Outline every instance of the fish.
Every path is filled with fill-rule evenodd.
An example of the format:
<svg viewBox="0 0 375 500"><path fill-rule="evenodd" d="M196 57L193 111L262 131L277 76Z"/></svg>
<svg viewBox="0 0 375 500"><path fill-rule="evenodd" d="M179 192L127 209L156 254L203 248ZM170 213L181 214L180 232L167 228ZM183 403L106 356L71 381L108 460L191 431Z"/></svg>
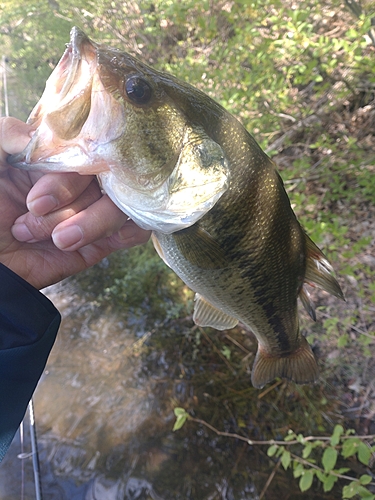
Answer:
<svg viewBox="0 0 375 500"><path fill-rule="evenodd" d="M196 325L222 330L232 329L239 323L255 335L258 347L251 373L251 382L255 388L261 388L278 377L300 384L314 383L319 377L318 365L311 347L299 329L298 298L314 321L315 309L309 293L309 285L316 286L341 299L344 295L327 258L308 236L296 218L277 168L251 135L236 118L203 92L169 74L157 71L128 53L94 42L80 28L74 27L64 54L49 78L41 98L27 120L36 130L25 151L10 157L9 162L15 167L46 172L74 172L97 175L99 182L112 201L141 227L152 230L152 240L159 256L195 293L193 319Z"/></svg>

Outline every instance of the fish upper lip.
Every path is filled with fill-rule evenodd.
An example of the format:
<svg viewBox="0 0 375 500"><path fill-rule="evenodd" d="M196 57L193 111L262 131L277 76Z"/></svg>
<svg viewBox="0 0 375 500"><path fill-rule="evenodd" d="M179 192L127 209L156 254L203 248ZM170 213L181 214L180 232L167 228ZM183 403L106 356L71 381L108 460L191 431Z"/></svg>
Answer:
<svg viewBox="0 0 375 500"><path fill-rule="evenodd" d="M67 64L69 67L68 72L62 88L59 94L60 101L62 101L69 92L74 83L77 72L84 53L84 46L93 47L93 42L86 36L84 32L75 26L71 29L70 36L70 41L60 62L62 72Z"/></svg>
<svg viewBox="0 0 375 500"><path fill-rule="evenodd" d="M76 26L75 26L71 29L70 34L70 41L69 45L71 45L75 51L79 51L83 41L91 42L87 36L81 29Z"/></svg>

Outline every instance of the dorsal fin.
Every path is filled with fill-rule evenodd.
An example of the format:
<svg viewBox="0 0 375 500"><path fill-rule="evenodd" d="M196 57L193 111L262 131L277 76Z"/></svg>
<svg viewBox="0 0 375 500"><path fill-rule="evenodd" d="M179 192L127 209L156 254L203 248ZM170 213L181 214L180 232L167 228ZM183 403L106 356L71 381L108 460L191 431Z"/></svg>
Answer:
<svg viewBox="0 0 375 500"><path fill-rule="evenodd" d="M306 264L305 282L308 283L313 284L333 295L345 301L344 295L339 284L332 273L333 271L332 267L323 253L305 233L306 243L306 249L307 253Z"/></svg>

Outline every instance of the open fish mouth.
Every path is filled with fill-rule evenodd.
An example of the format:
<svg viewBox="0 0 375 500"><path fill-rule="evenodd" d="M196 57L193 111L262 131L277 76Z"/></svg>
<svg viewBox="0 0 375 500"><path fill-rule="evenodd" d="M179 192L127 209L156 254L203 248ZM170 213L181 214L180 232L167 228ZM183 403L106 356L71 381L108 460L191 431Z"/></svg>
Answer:
<svg viewBox="0 0 375 500"><path fill-rule="evenodd" d="M42 97L32 111L26 122L37 128L32 139L24 151L9 158L10 163L20 168L28 169L32 163L33 168L45 171L53 170L78 171L86 163L92 141L86 141L90 133L82 133L84 127L89 128L89 117L92 110L92 95L94 87L100 86L100 82L95 78L97 65L97 45L93 42L78 28L74 27L70 34L70 40L62 57L47 81Z"/></svg>
<svg viewBox="0 0 375 500"><path fill-rule="evenodd" d="M31 113L27 121L30 124L38 127L44 115L49 115L72 103L76 99L91 90L91 83L96 67L96 46L79 28L75 27L71 29L70 40L62 57L47 81L45 90L40 100Z"/></svg>

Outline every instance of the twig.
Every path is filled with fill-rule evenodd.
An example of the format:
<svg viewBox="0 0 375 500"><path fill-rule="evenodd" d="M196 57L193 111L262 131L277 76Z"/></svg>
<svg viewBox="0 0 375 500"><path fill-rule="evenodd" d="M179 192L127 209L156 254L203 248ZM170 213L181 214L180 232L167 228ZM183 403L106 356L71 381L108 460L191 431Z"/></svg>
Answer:
<svg viewBox="0 0 375 500"><path fill-rule="evenodd" d="M280 137L267 147L265 151L267 153L274 150L280 151L283 146L286 140L291 140L298 134L300 130L313 124L322 121L315 113L299 121Z"/></svg>
<svg viewBox="0 0 375 500"><path fill-rule="evenodd" d="M204 329L199 328L199 329L203 334L208 342L210 343L214 350L227 366L231 371L234 375L235 371L235 370L232 366L228 361L228 360L220 351L215 345L213 342L204 330Z"/></svg>
<svg viewBox="0 0 375 500"><path fill-rule="evenodd" d="M321 472L325 472L321 467L317 466L311 462L302 458L292 453L291 452L290 456L300 463L301 463ZM337 473L331 470L330 472L329 470L329 474L339 478L344 479L351 481L357 481L357 478ZM370 485L375 485L374 481L367 484Z"/></svg>
<svg viewBox="0 0 375 500"><path fill-rule="evenodd" d="M303 444L298 440L283 441L273 440L255 441L234 433L231 433L220 431L208 423L203 420L189 416L188 419L192 421L203 425L214 432L219 436L235 438L248 443L250 445L273 445L288 446L296 444ZM310 467L323 473L325 473L324 469L293 453L289 455L296 461ZM279 460L278 462L270 475L260 495L260 499L263 497L277 470L277 466L280 462ZM332 437L318 436L309 436L303 438L303 442L316 440L325 441L330 441ZM331 470L329 474L339 478L351 481L357 481L357 478L337 473ZM375 438L375 435L368 435L364 436L341 436L341 439L352 439L354 438L370 440ZM375 486L374 481L368 484Z"/></svg>
<svg viewBox="0 0 375 500"><path fill-rule="evenodd" d="M232 343L238 347L247 354L248 354L252 353L241 344L236 340L229 335L227 333L225 336L226 340L227 339L232 342Z"/></svg>
<svg viewBox="0 0 375 500"><path fill-rule="evenodd" d="M259 500L262 500L268 488L274 477L274 476L278 469L280 465L281 461L279 460L276 464L271 473L266 483L259 496Z"/></svg>
<svg viewBox="0 0 375 500"><path fill-rule="evenodd" d="M359 2L358 2L354 0L345 0L345 3L348 8L354 15L356 17L359 19L362 13L362 8ZM375 46L375 32L373 28L369 28L371 29L367 33L373 45ZM373 19L372 17L371 22Z"/></svg>
<svg viewBox="0 0 375 500"><path fill-rule="evenodd" d="M324 172L318 173L308 176L298 177L290 179L283 180L284 185L296 183L304 181L305 182L320 180L331 177L333 174L332 170L327 172ZM336 171L335 173L340 174L353 170L357 169L359 168L353 165L350 165Z"/></svg>
<svg viewBox="0 0 375 500"><path fill-rule="evenodd" d="M375 341L375 336L372 334L370 334L359 328L354 325L350 325L350 328L361 335L365 336ZM324 317L328 318L332 318L332 316L322 311L321 314Z"/></svg>
<svg viewBox="0 0 375 500"><path fill-rule="evenodd" d="M189 415L188 419L194 422L202 425L206 427L220 436L233 438L238 439L245 442L250 445L272 445L287 446L297 444L302 444L306 441L314 441L318 440L323 441L330 441L332 437L322 436L308 436L303 438L303 443L300 440L296 439L288 441L274 440L252 440L248 438L235 433L231 433L223 431L220 431L204 420L192 417ZM341 436L341 439L352 439L357 438L363 440L369 440L375 439L375 434L371 435L359 436Z"/></svg>
<svg viewBox="0 0 375 500"><path fill-rule="evenodd" d="M283 380L279 380L272 385L266 389L261 393L258 395L258 399L260 399L262 398L268 393L278 386L283 383Z"/></svg>
<svg viewBox="0 0 375 500"><path fill-rule="evenodd" d="M373 341L375 340L375 336L368 333L360 329L354 325L350 325L350 328L357 332L358 333L367 337L373 340Z"/></svg>

